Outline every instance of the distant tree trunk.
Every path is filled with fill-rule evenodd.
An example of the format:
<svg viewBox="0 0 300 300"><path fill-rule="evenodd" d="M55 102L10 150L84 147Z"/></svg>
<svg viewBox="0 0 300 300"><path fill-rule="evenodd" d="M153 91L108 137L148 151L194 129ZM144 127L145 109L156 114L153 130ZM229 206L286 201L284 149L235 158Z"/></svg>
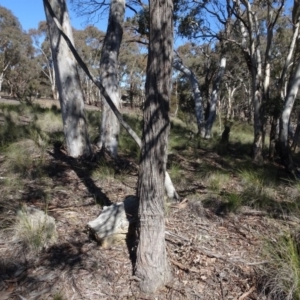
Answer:
<svg viewBox="0 0 300 300"><path fill-rule="evenodd" d="M51 45L51 49L55 72L56 83L57 85L62 112L64 131L67 147L68 154L73 157L77 157L91 154L91 149L88 137L87 128L87 124L84 109L84 99L82 90L80 85L80 81L76 61L71 52L68 46L57 27L54 21L53 16L55 15L71 42L73 43L73 36L65 0L43 0L47 21Z"/></svg>
<svg viewBox="0 0 300 300"><path fill-rule="evenodd" d="M104 41L101 55L100 66L100 79L105 89L117 108L120 109L120 96L119 91L118 68L118 58L123 32L123 25L125 9L125 0L111 0L110 12L107 31ZM106 101L103 101L100 141L97 146L105 148L113 157L117 157L118 143L118 139L120 128L118 120L110 108Z"/></svg>
<svg viewBox="0 0 300 300"><path fill-rule="evenodd" d="M164 184L166 167L169 125L169 104L173 47L173 0L150 0L150 28L149 51L147 68L146 91L146 100L144 106L144 119L142 145L138 184L139 212L139 242L137 250L137 259L135 269L136 276L141 279L140 284L141 290L147 293L153 293L160 287L168 282L171 278L171 272L167 257L165 239L164 196Z"/></svg>
<svg viewBox="0 0 300 300"><path fill-rule="evenodd" d="M299 143L300 127L300 113L298 113L297 124L295 132L293 137L293 141L291 146L291 150L294 152L295 152L297 147Z"/></svg>
<svg viewBox="0 0 300 300"><path fill-rule="evenodd" d="M183 64L179 57L176 57L176 59L174 59L173 65L174 69L175 69L181 72L186 75L190 82L193 94L195 106L195 111L197 123L198 130L198 134L201 134L204 124L203 102L199 86L199 83L196 77L196 76L190 69L183 65Z"/></svg>
<svg viewBox="0 0 300 300"><path fill-rule="evenodd" d="M269 159L272 160L275 158L276 152L276 145L278 140L279 134L279 118L275 116L273 116L272 119L270 133L269 151Z"/></svg>
<svg viewBox="0 0 300 300"><path fill-rule="evenodd" d="M234 87L229 86L226 82L225 85L228 93L227 104L228 105L225 105L226 110L225 111L226 120L234 119L233 118L233 111L232 104L234 97L235 92L239 89L241 85L238 85Z"/></svg>
<svg viewBox="0 0 300 300"><path fill-rule="evenodd" d="M4 74L3 71L0 75L0 97L1 99L2 86L4 79Z"/></svg>
<svg viewBox="0 0 300 300"><path fill-rule="evenodd" d="M294 1L293 11L292 15L293 29L293 34L292 38L290 42L288 53L285 60L277 86L278 90L277 91L278 97L283 103L286 97L287 91L288 73L296 48L296 44L298 39L299 33L300 22L299 15L299 10L300 6L299 4L299 0ZM275 153L281 155L280 153L276 153L277 150L275 146L279 141L279 134L280 114L281 106L280 108L276 105L274 113L272 125L270 135L270 147L269 151L271 160L275 157ZM275 130L272 127L276 126ZM281 151L279 148L279 152Z"/></svg>
<svg viewBox="0 0 300 300"><path fill-rule="evenodd" d="M3 91L2 90L2 86L4 79L4 74L5 72L8 68L10 64L9 63L5 65L7 66L5 66L0 74L0 93ZM0 95L0 99L1 97L1 93Z"/></svg>
<svg viewBox="0 0 300 300"><path fill-rule="evenodd" d="M218 94L222 80L225 71L226 63L226 58L222 56L220 63L218 74L214 82L210 101L208 118L207 119L205 125L205 138L210 139L211 137L211 132L216 116L216 107L218 98Z"/></svg>
<svg viewBox="0 0 300 300"><path fill-rule="evenodd" d="M289 127L290 117L294 104L294 102L298 92L300 83L300 59L294 72L292 79L291 77L291 82L288 89L283 110L281 115L280 122L280 134L279 138L280 150L280 154L282 162L288 170L293 170L293 163L289 143Z"/></svg>

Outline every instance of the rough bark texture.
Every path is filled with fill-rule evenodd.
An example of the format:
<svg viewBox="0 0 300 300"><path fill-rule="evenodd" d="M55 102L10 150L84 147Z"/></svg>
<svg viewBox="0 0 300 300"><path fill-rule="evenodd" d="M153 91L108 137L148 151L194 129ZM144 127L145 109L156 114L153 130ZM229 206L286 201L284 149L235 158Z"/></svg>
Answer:
<svg viewBox="0 0 300 300"><path fill-rule="evenodd" d="M112 0L111 2L109 19L107 31L103 45L100 63L100 76L102 84L106 90L107 93L117 108L120 109L119 81L118 80L118 58L123 32L123 26L125 7L125 0ZM113 157L117 156L118 143L118 139L120 128L120 126L117 118L105 100L104 102L103 100L102 113L101 132L100 141L98 145L100 148L104 148L111 153Z"/></svg>
<svg viewBox="0 0 300 300"><path fill-rule="evenodd" d="M171 0L154 0L150 2L150 37L146 85L146 99L144 109L144 120L142 146L138 185L139 211L139 242L137 250L137 259L135 269L135 274L141 280L140 283L141 290L147 293L153 293L160 287L166 283L171 279L171 273L169 264L167 259L165 239L164 200L164 183L166 166L169 125L169 119L168 115L172 61L173 31L173 4Z"/></svg>
<svg viewBox="0 0 300 300"><path fill-rule="evenodd" d="M68 154L73 157L77 157L91 154L91 149L88 137L87 128L87 124L84 111L84 98L80 83L76 60L73 55L66 42L62 36L54 21L53 16L55 15L69 39L73 44L73 36L65 0L44 0L44 4L48 27L51 45L51 49L55 72L56 83L57 85L62 112L64 131Z"/></svg>
<svg viewBox="0 0 300 300"><path fill-rule="evenodd" d="M133 130L124 120L122 115L116 107L100 81L96 80L87 67L77 52L69 38L65 33L63 29L55 17L55 23L60 32L67 43L71 52L78 63L82 69L86 74L91 81L98 87L114 114L125 129L128 133L134 140L141 149L142 143L139 137ZM172 198L179 199L179 195L177 193L167 172L165 172L165 187L168 197Z"/></svg>

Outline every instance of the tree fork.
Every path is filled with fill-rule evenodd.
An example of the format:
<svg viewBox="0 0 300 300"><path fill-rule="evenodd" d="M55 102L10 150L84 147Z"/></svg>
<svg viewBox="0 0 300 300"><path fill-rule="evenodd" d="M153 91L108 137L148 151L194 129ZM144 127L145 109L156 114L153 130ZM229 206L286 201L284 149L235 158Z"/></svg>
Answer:
<svg viewBox="0 0 300 300"><path fill-rule="evenodd" d="M129 124L125 122L122 115L115 105L106 91L106 90L100 81L96 80L90 72L88 68L76 50L69 38L64 32L48 0L44 0L44 4L48 7L49 12L61 34L65 40L69 47L75 59L82 69L86 74L91 81L97 86L117 118L120 123L134 140L139 147L142 148L142 143L140 138L130 126ZM165 173L165 186L167 194L169 198L173 198L179 201L179 196L176 191L173 184L167 171Z"/></svg>

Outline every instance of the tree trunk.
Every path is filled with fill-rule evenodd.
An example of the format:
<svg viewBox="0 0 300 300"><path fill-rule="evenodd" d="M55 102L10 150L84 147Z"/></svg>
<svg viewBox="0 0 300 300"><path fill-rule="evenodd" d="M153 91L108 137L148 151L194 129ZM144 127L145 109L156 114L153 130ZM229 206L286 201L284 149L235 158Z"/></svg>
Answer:
<svg viewBox="0 0 300 300"><path fill-rule="evenodd" d="M257 162L261 162L263 159L262 150L263 152L263 133L262 129L261 110L261 95L259 90L255 90L257 91L254 91L253 101L254 111L254 132L253 153L253 160Z"/></svg>
<svg viewBox="0 0 300 300"><path fill-rule="evenodd" d="M211 98L209 108L209 114L205 124L205 136L206 140L211 138L211 133L212 127L216 117L216 107L218 98L218 94L222 80L225 71L226 63L226 58L222 56L218 73L213 85L213 90L211 96Z"/></svg>
<svg viewBox="0 0 300 300"><path fill-rule="evenodd" d="M294 25L293 28L293 35L289 47L287 56L286 56L284 65L282 69L277 88L278 99L281 99L283 103L286 98L287 90L288 74L288 70L292 64L291 64L294 54L299 33L300 20L299 19L299 1L294 1L293 12L292 17L293 15L292 21ZM270 147L269 151L271 160L274 156L277 150L275 146L279 141L279 135L280 113L277 107L275 109L275 113L273 117L273 121L270 133ZM280 156L287 155L289 158L290 154L289 151L285 150L280 146L279 152L283 151L283 153L279 153ZM276 135L275 132L272 128L275 124L273 125L276 117ZM288 161L287 165L291 164ZM293 142L292 149L294 145L295 146ZM287 154L283 154L285 151ZM297 128L298 130L298 125Z"/></svg>
<svg viewBox="0 0 300 300"><path fill-rule="evenodd" d="M111 0L110 12L107 31L104 41L101 55L100 66L100 79L107 93L117 108L120 109L119 81L118 78L118 58L123 32L123 25L125 9L125 0ZM120 128L118 120L106 101L103 100L100 142L97 144L101 148L105 148L113 157L117 157L118 143L118 139Z"/></svg>
<svg viewBox="0 0 300 300"><path fill-rule="evenodd" d="M2 86L4 78L4 76L3 71L0 75L0 97L1 99Z"/></svg>
<svg viewBox="0 0 300 300"><path fill-rule="evenodd" d="M142 142L138 136L129 125L124 121L123 117L107 93L101 82L101 81L96 80L96 78L92 75L74 47L68 36L66 35L52 10L54 21L55 19L55 24L59 30L63 37L67 43L76 60L82 69L92 82L96 85L114 113L117 118L124 128L133 139L140 148L142 147ZM177 200L179 199L179 195L177 193L167 172L165 172L165 180L164 182L166 191L168 196L176 199Z"/></svg>
<svg viewBox="0 0 300 300"><path fill-rule="evenodd" d="M276 145L278 140L279 132L279 118L277 118L274 116L273 116L271 124L270 134L269 151L269 159L272 160L275 158L276 152Z"/></svg>
<svg viewBox="0 0 300 300"><path fill-rule="evenodd" d="M135 269L135 275L141 279L140 284L141 290L147 293L153 293L159 288L171 279L171 272L167 257L165 241L164 198L164 183L166 167L168 139L169 125L169 104L173 47L173 2L170 0L152 0L150 3L150 36L148 61L147 68L146 91L146 100L144 106L144 120L142 146L137 194L139 199L139 242L137 250L137 259Z"/></svg>
<svg viewBox="0 0 300 300"><path fill-rule="evenodd" d="M183 65L182 61L181 61L178 56L173 62L173 67L177 70L181 72L186 75L190 82L193 94L195 105L195 111L197 123L198 130L198 134L201 134L203 127L204 123L203 104L203 99L202 99L198 81L195 75L190 69Z"/></svg>
<svg viewBox="0 0 300 300"><path fill-rule="evenodd" d="M297 147L299 143L300 127L300 113L298 113L297 124L297 126L293 137L293 141L291 146L291 150L294 152L295 152Z"/></svg>
<svg viewBox="0 0 300 300"><path fill-rule="evenodd" d="M73 44L73 37L66 4L65 0L44 0L44 5L47 21L51 45L51 50L55 71L55 75L62 112L64 131L68 154L73 157L77 157L91 154L91 149L88 137L87 128L87 124L84 109L84 99L82 90L80 85L80 81L76 61L72 54L72 53L57 27L54 21L53 16L55 15L68 37Z"/></svg>
<svg viewBox="0 0 300 300"><path fill-rule="evenodd" d="M288 170L292 170L293 166L292 165L293 163L289 143L289 125L290 117L294 104L295 99L297 95L300 83L300 60L299 60L288 89L283 110L281 115L280 124L280 135L279 139L280 149L281 160L284 165Z"/></svg>
<svg viewBox="0 0 300 300"><path fill-rule="evenodd" d="M0 75L0 97L1 99L2 86L4 79L4 74L5 72L8 68L10 64L11 63L7 63L3 69Z"/></svg>

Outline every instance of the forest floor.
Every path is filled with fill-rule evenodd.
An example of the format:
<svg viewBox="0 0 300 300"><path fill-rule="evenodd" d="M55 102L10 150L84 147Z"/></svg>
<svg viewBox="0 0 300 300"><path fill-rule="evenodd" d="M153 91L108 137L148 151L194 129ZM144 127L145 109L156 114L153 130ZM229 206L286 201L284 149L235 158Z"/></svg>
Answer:
<svg viewBox="0 0 300 300"><path fill-rule="evenodd" d="M247 160L233 147L226 155L214 150L188 145L183 148L177 145L170 153L168 167L182 201L177 204L171 203L166 205L166 231L167 251L173 274L173 280L155 295L147 296L139 293L138 283L133 275L133 267L129 243L122 242L106 247L101 247L87 230L87 223L100 215L102 205L122 201L126 196L135 194L138 170L137 157L131 157L129 152L121 149L119 159L115 162L104 155L98 154L86 161L73 159L67 156L62 144L48 144L42 149L27 139L12 141L28 155L23 169L17 168L11 169L11 157L6 147L2 146L0 154L0 299L176 299L234 299L238 300L255 299L272 299L264 295L265 267L268 263L264 254L267 241L277 241L282 233L299 228L299 219L280 205L280 211L276 211L275 204L256 206L229 200L228 195L241 194L246 190L239 175L250 167ZM55 243L45 246L38 252L34 252L15 235L16 228L14 224L17 210L24 205L44 211L55 219L57 235ZM275 194L276 201L283 203L286 196L295 193L295 185L287 184L287 176L280 166L274 163L267 165L254 167L261 173L270 169L273 176L265 185L280 187ZM260 199L251 199L258 203Z"/></svg>

